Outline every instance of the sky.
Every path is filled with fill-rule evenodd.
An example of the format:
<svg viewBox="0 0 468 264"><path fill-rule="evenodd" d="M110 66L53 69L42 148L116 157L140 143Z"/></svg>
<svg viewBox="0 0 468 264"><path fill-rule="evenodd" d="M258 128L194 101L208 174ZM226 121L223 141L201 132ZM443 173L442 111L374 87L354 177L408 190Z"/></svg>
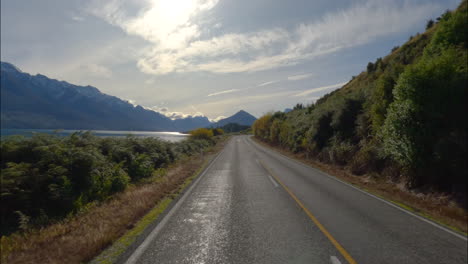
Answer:
<svg viewBox="0 0 468 264"><path fill-rule="evenodd" d="M162 113L172 118L202 115L214 120L229 116L242 109L258 117L265 113L291 108L297 103L310 104L322 96L340 87L364 70L368 62L387 55L394 46L401 45L412 35L423 31L428 20L436 18L447 9L455 9L461 0L200 0L1 0L1 60L12 63L24 71L33 74L40 74L79 85L91 85L103 92Z"/></svg>

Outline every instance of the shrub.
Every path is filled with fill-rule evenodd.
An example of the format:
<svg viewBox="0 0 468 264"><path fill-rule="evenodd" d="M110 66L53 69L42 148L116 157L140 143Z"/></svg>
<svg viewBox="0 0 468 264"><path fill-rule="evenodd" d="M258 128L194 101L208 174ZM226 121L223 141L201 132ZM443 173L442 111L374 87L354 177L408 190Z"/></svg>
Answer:
<svg viewBox="0 0 468 264"><path fill-rule="evenodd" d="M427 20L426 29L427 30L433 27L434 26L434 22L431 18L428 22Z"/></svg>
<svg viewBox="0 0 468 264"><path fill-rule="evenodd" d="M215 136L223 135L224 134L224 130L220 128L215 128L213 129L212 129L214 137Z"/></svg>
<svg viewBox="0 0 468 264"><path fill-rule="evenodd" d="M201 128L191 131L190 132L190 137L193 139L203 139L210 140L213 136L213 130L205 128Z"/></svg>
<svg viewBox="0 0 468 264"><path fill-rule="evenodd" d="M133 159L128 168L128 173L131 179L135 181L152 176L153 169L154 167L150 157L146 154L139 154L134 158L136 159Z"/></svg>
<svg viewBox="0 0 468 264"><path fill-rule="evenodd" d="M319 150L323 149L328 143L330 138L333 136L333 129L331 125L332 120L332 116L333 116L331 112L326 112L319 117L316 123L312 127L312 131L311 135L314 142L318 149Z"/></svg>
<svg viewBox="0 0 468 264"><path fill-rule="evenodd" d="M430 182L458 182L446 178L456 175L460 175L460 171L452 171L450 167L446 167L446 173L436 174L433 167L432 173L424 173L431 170L431 165L440 164L446 166L453 163L448 161L460 160L459 156L453 156L444 151L438 151L444 148L442 146L456 141L466 134L466 102L467 98L466 85L468 80L466 67L462 66L466 57L466 51L461 58L454 49L448 49L436 58L426 57L417 64L409 68L403 73L394 90L395 101L390 106L383 130L384 146L386 153L392 157L402 165L411 170L413 175L409 184L416 186ZM466 158L466 145L459 145L450 153L458 153Z"/></svg>
<svg viewBox="0 0 468 264"><path fill-rule="evenodd" d="M270 127L269 138L270 141L274 143L279 143L280 141L279 135L280 136L281 121L277 119L274 119Z"/></svg>
<svg viewBox="0 0 468 264"><path fill-rule="evenodd" d="M350 142L340 140L337 136L333 136L330 140L329 148L328 149L329 159L330 161L339 165L344 165L351 160L352 155L354 151L354 147L353 146Z"/></svg>
<svg viewBox="0 0 468 264"><path fill-rule="evenodd" d="M256 120L252 126L253 131L254 135L260 138L265 139L269 139L270 127L270 122L272 118L272 114L270 113L263 116Z"/></svg>

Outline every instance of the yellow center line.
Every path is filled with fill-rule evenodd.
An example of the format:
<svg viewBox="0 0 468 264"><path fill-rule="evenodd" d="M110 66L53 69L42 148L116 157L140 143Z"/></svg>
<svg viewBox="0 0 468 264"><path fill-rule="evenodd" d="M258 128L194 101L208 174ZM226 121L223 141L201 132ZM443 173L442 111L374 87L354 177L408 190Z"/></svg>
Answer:
<svg viewBox="0 0 468 264"><path fill-rule="evenodd" d="M307 215L321 231L330 241L346 260L349 264L358 264L345 249L339 243L326 229L318 220L304 205L297 197L279 178L260 160L259 161L260 163L265 169L287 192L305 212Z"/></svg>

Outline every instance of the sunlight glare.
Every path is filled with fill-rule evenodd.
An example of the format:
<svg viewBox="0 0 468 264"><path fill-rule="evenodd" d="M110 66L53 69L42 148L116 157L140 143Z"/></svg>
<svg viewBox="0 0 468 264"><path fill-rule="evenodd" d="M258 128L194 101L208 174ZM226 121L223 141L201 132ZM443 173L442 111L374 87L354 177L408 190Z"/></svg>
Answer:
<svg viewBox="0 0 468 264"><path fill-rule="evenodd" d="M197 6L196 0L159 0L156 5L158 15L169 25L177 26L186 23L194 12L196 10Z"/></svg>

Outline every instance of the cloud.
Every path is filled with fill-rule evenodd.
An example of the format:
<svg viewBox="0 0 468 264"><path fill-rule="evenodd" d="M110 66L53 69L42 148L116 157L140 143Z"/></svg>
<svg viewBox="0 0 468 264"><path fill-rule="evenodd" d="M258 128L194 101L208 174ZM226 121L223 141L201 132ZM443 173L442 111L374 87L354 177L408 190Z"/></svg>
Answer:
<svg viewBox="0 0 468 264"><path fill-rule="evenodd" d="M136 102L136 101L129 99L122 99L125 101L129 103L135 107L139 106Z"/></svg>
<svg viewBox="0 0 468 264"><path fill-rule="evenodd" d="M226 116L219 116L213 119L208 119L212 122L218 122L219 120L227 118Z"/></svg>
<svg viewBox="0 0 468 264"><path fill-rule="evenodd" d="M144 107L145 109L154 111L164 115L169 118L173 120L177 119L181 119L191 117L201 117L205 116L204 114L198 111L189 114L187 113L175 111L169 111L169 108L165 107L151 106L153 107Z"/></svg>
<svg viewBox="0 0 468 264"><path fill-rule="evenodd" d="M201 12L211 9L217 4L218 0L173 0L169 1L165 0L141 1L111 0L93 0L86 10L92 14L103 19L107 22L111 24L119 27L129 34L139 36L156 45L159 50L171 50L186 47L187 42L200 35L201 31L199 25L194 24L191 19ZM132 15L130 10L137 10L136 15Z"/></svg>
<svg viewBox="0 0 468 264"><path fill-rule="evenodd" d="M238 89L229 89L231 90L227 90L213 93L206 95L209 97L218 95L230 93L235 92L240 90Z"/></svg>
<svg viewBox="0 0 468 264"><path fill-rule="evenodd" d="M274 81L270 81L262 83L256 86L259 87L266 86L272 84L279 82L280 81L276 80Z"/></svg>
<svg viewBox="0 0 468 264"><path fill-rule="evenodd" d="M74 15L74 16L71 17L71 19L75 21L80 22L84 20L84 17Z"/></svg>
<svg viewBox="0 0 468 264"><path fill-rule="evenodd" d="M173 120L180 119L182 119L192 117L203 117L204 115L203 113L199 112L197 112L193 114L188 114L181 112L168 112L170 113L164 114L168 117Z"/></svg>
<svg viewBox="0 0 468 264"><path fill-rule="evenodd" d="M234 106L238 107L240 103L241 104L252 103L258 103L262 101L270 101L274 98L282 97L287 96L294 94L294 92L288 91L283 92L269 93L265 94L253 95L235 97L231 97L226 99L209 102L198 105L198 107L208 109L223 108L227 106Z"/></svg>
<svg viewBox="0 0 468 264"><path fill-rule="evenodd" d="M320 87L315 88L304 91L300 93L294 94L293 96L297 97L301 97L306 96L313 93L321 91L335 88L339 88L346 84L348 82L342 82L344 83L340 83L332 85Z"/></svg>
<svg viewBox="0 0 468 264"><path fill-rule="evenodd" d="M304 74L289 76L288 75L287 80L292 81L302 80L305 79L309 78L314 75L311 73L307 73L309 74Z"/></svg>
<svg viewBox="0 0 468 264"><path fill-rule="evenodd" d="M152 45L140 58L137 64L140 70L145 73L159 75L174 72L195 72L202 71L218 73L252 72L299 64L314 57L335 52L347 48L368 43L381 37L407 30L424 20L439 7L433 3L419 4L415 1L408 0L397 3L393 1L379 0L368 0L342 10L325 14L321 19L297 25L291 30L280 28L265 29L253 32L229 33L212 36L203 33L203 28L211 28L220 22L212 21L212 26L199 24L197 17L204 15L218 4L218 0L174 0L170 1L160 0L148 1L96 0L90 9L91 13L120 28L129 34L139 36ZM129 2L133 4L132 8L138 10L135 15L131 15L126 8ZM302 76L297 78L307 78Z"/></svg>
<svg viewBox="0 0 468 264"><path fill-rule="evenodd" d="M105 78L109 78L112 77L112 71L108 68L104 66L96 64L89 64L85 65L82 65L81 68L88 74L95 77Z"/></svg>
<svg viewBox="0 0 468 264"><path fill-rule="evenodd" d="M164 107L154 106L150 107L138 105L135 100L129 99L122 99L131 104L135 107L140 106L147 110L153 111L161 114L173 120L177 119L181 119L191 117L204 117L206 116L195 107L195 106L191 105L191 108L195 110L195 112L191 113L187 113L176 111L170 111L168 107Z"/></svg>
<svg viewBox="0 0 468 264"><path fill-rule="evenodd" d="M145 83L147 85L151 85L155 83L155 79L152 78L150 79L145 80L144 84Z"/></svg>

